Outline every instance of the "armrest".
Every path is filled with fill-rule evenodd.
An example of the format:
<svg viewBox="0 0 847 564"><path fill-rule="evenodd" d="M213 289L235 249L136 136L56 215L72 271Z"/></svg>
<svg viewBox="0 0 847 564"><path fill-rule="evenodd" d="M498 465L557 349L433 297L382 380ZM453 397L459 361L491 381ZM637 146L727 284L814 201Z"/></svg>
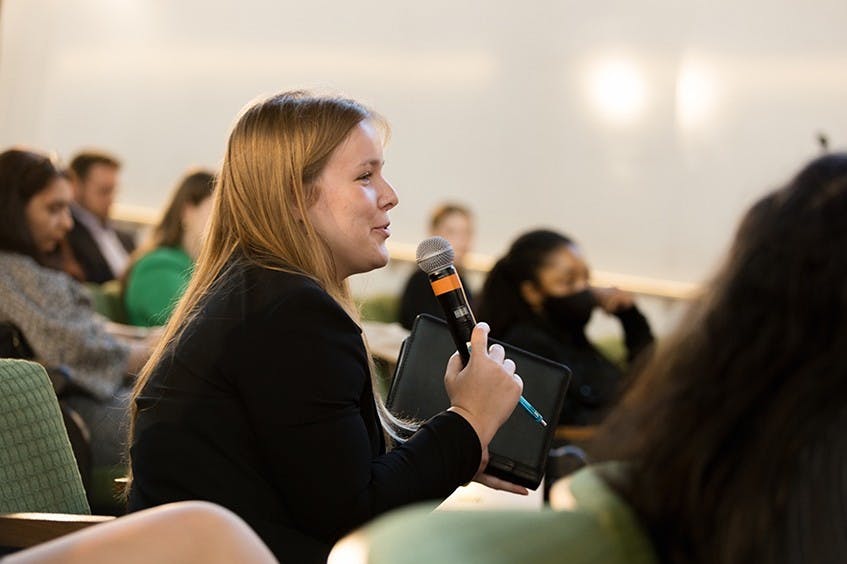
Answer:
<svg viewBox="0 0 847 564"><path fill-rule="evenodd" d="M597 426L560 426L555 429L555 439L564 440L574 443L582 443L592 440L597 432Z"/></svg>
<svg viewBox="0 0 847 564"><path fill-rule="evenodd" d="M9 513L0 515L0 546L15 548L24 548L39 544L93 525L112 520L116 517L107 516L83 515L56 513Z"/></svg>

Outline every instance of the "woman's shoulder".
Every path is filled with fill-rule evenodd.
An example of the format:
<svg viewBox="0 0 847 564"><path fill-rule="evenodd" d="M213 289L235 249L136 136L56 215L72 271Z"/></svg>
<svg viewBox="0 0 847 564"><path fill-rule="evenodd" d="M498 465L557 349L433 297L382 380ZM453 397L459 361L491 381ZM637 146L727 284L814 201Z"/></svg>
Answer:
<svg viewBox="0 0 847 564"><path fill-rule="evenodd" d="M42 292L50 294L68 294L77 297L88 299L88 294L84 287L65 272L41 265L33 258L22 254L0 251L0 280L11 289L17 288L28 293L37 292Z"/></svg>
<svg viewBox="0 0 847 564"><path fill-rule="evenodd" d="M326 298L331 299L325 289L313 278L304 274L291 270L275 269L254 265L250 265L243 268L243 282L253 291L266 294L271 301L298 299L316 300L321 301Z"/></svg>
<svg viewBox="0 0 847 564"><path fill-rule="evenodd" d="M292 270L273 269L251 264L235 264L230 269L226 283L222 285L213 300L220 304L227 303L236 304L242 310L244 315L254 320L278 320L285 317L303 319L344 318L354 323L334 298L312 277Z"/></svg>
<svg viewBox="0 0 847 564"><path fill-rule="evenodd" d="M329 293L325 288L314 279L301 273L268 269L261 269L257 276L261 279L261 285L269 294L266 301L269 315L281 312L288 314L300 313L307 317L315 318L322 317L332 317L350 319L342 307Z"/></svg>
<svg viewBox="0 0 847 564"><path fill-rule="evenodd" d="M174 268L185 269L191 267L193 262L189 256L182 248L176 247L158 247L143 255L132 270L141 269Z"/></svg>
<svg viewBox="0 0 847 564"><path fill-rule="evenodd" d="M45 277L55 277L52 275L57 275L64 274L60 271L56 270L40 265L36 260L29 256L19 253L4 251L0 250L0 262L3 266L3 272L12 275L24 273L30 275L37 275Z"/></svg>

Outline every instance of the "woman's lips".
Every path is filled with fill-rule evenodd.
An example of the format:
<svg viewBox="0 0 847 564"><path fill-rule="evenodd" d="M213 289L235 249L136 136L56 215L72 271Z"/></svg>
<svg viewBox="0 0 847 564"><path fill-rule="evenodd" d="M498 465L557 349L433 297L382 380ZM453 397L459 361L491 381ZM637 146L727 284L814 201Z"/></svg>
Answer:
<svg viewBox="0 0 847 564"><path fill-rule="evenodd" d="M373 228L373 230L377 231L387 238L391 236L390 226L391 222L386 219L386 222Z"/></svg>

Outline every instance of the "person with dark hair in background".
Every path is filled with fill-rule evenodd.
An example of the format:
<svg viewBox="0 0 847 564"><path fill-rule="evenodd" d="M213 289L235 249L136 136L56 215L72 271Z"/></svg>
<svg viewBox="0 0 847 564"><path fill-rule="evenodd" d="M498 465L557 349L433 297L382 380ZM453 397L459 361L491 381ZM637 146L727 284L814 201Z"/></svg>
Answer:
<svg viewBox="0 0 847 564"><path fill-rule="evenodd" d="M178 500L199 499L216 502L235 512L254 529L282 562L324 562L333 543L344 533L391 508L426 499L442 499L471 479L523 495L526 489L484 474L489 442L517 405L523 385L501 345L487 346L487 325L475 327L471 360L464 369L457 353L445 367L445 385L452 407L419 425L394 418L374 389L376 378L346 278L384 266L388 260L389 214L399 199L384 173L383 143L384 121L359 103L343 98L286 92L254 103L244 111L231 132L215 193L208 231L187 291L167 324L163 341L139 376L134 393L130 438L132 475L127 506L133 511Z"/></svg>
<svg viewBox="0 0 847 564"><path fill-rule="evenodd" d="M187 286L202 243L202 236L211 210L214 175L209 171L198 170L188 172L180 181L160 222L154 229L149 241L137 250L123 279L123 298L129 324L139 326L152 326L164 324Z"/></svg>
<svg viewBox="0 0 847 564"><path fill-rule="evenodd" d="M605 464L585 469L552 487L551 504L569 511L435 514L420 509L388 516L350 538L361 563L442 561L460 553L468 563L537 562L625 562L683 564L833 564L847 559L847 317L847 154L831 154L810 162L785 187L763 196L744 216L724 264L692 306L678 328L659 345L603 425L590 451Z"/></svg>
<svg viewBox="0 0 847 564"><path fill-rule="evenodd" d="M101 283L118 278L123 274L135 245L132 235L116 230L110 223L110 211L117 192L120 163L115 157L102 152L88 151L77 154L71 161L69 168L74 190L74 202L71 209L75 224L66 237L75 258L81 267L87 282Z"/></svg>
<svg viewBox="0 0 847 564"><path fill-rule="evenodd" d="M112 333L120 328L110 325L93 310L90 294L82 285L58 268L57 247L73 224L70 211L71 187L67 178L45 155L20 149L10 149L0 154L0 321L14 324L21 332L39 361L50 366L64 366L69 370L74 383L85 392L67 398L67 403L78 411L90 428L94 466L118 464L121 459L123 436L120 423L124 418L128 374L137 371L146 360L154 337L144 340L129 340Z"/></svg>
<svg viewBox="0 0 847 564"><path fill-rule="evenodd" d="M474 227L473 215L467 207L454 203L446 203L436 208L430 216L430 236L440 236L449 241L455 253L454 264L461 278L464 258L472 246ZM416 267L404 288L400 303L399 319L400 325L410 330L417 315L424 313L443 319L443 310L434 295L427 274ZM461 280L469 303L473 303L471 289Z"/></svg>
<svg viewBox="0 0 847 564"><path fill-rule="evenodd" d="M623 374L623 370L603 355L585 334L585 329L596 307L619 319L623 328L628 363L632 363L654 340L647 320L636 306L632 295L619 289L591 287L589 269L581 250L569 237L550 230L535 230L522 235L513 242L506 255L497 261L489 273L484 284L477 318L490 324L493 337L570 367L573 374L560 420L560 424L577 425L598 424L617 396Z"/></svg>

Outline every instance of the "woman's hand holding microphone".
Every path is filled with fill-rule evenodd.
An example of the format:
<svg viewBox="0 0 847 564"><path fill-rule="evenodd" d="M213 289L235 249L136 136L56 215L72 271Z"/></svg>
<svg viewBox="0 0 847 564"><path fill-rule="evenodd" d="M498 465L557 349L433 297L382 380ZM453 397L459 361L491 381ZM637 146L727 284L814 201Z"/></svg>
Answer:
<svg viewBox="0 0 847 564"><path fill-rule="evenodd" d="M523 382L515 372L515 363L510 359L505 358L505 350L498 343L488 347L489 326L485 323L478 323L472 332L470 360L464 368L457 352L450 358L445 376L446 390L451 401L450 411L458 413L468 421L477 433L482 447L482 459L479 471L473 480L493 488L526 495L527 489L483 473L488 461L488 445L500 427L509 417L514 410L523 390Z"/></svg>

